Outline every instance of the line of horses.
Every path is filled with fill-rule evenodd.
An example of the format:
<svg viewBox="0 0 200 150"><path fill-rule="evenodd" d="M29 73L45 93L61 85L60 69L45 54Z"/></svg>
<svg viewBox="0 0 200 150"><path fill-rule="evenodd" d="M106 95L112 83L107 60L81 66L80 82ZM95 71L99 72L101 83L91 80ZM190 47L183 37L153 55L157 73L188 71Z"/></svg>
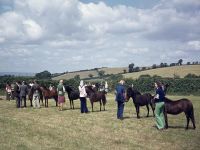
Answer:
<svg viewBox="0 0 200 150"><path fill-rule="evenodd" d="M102 103L105 111L105 106L107 101L106 98L106 92L104 91L98 91L97 88L96 88L92 86L86 86L86 92L91 103L92 108L92 112L93 110L94 102L99 102L100 106L100 110L101 112ZM56 104L57 107L58 103L58 94L56 88L53 87L50 91L47 87L43 86L40 86L39 90L38 90L40 94L40 102L46 107L48 107L48 100L53 98L55 100ZM65 85L65 89L68 95L68 98L70 102L70 108L73 109L74 109L74 100L80 99L79 98L79 91L75 90L69 86ZM30 101L31 107L32 105L33 94L33 90L31 87L29 90L28 97ZM43 100L45 100L45 105L43 101Z"/></svg>
<svg viewBox="0 0 200 150"><path fill-rule="evenodd" d="M195 123L194 112L193 105L191 101L187 99L173 100L168 99L170 98L165 97L164 117L165 117L166 128L168 128L168 119L167 114L169 114L176 115L181 113L184 112L187 120L186 129L188 129L190 119L192 122L194 130L196 128ZM128 87L126 91L126 101L127 103L131 97L133 99L133 103L135 107L138 120L140 118L139 111L141 106L146 106L147 110L147 117L149 117L149 104L151 108L153 113L153 116L155 116L154 112L155 108L155 104L154 97L150 93L146 93L142 94L138 91L132 87ZM90 101L92 108L92 113L94 110L93 111L94 102L99 102L100 106L100 112L102 109L102 103L105 111L105 106L107 101L106 98L106 92L104 91L97 91L99 90L95 87L91 86L86 86L86 92ZM43 98L45 101L45 107L48 107L48 99L54 98L57 107L58 98L58 95L56 89L52 87L52 90L50 90L44 86L40 86L40 99L43 105ZM80 99L79 98L79 92L78 90L74 90L72 87L65 85L65 89L68 95L68 98L70 102L70 108L74 110L74 100ZM30 102L32 107L32 98L33 94L32 90L30 90L29 95ZM165 92L166 94L167 90L168 85L166 85L165 88Z"/></svg>

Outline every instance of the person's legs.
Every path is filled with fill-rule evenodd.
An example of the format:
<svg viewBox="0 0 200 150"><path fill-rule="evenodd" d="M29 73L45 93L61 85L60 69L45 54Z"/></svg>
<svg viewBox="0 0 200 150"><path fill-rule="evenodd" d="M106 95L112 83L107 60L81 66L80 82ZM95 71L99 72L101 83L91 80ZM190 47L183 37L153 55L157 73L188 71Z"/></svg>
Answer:
<svg viewBox="0 0 200 150"><path fill-rule="evenodd" d="M81 103L80 109L81 107L81 113L85 112L84 111L84 101L82 97L80 97L80 103L81 101L80 105Z"/></svg>
<svg viewBox="0 0 200 150"><path fill-rule="evenodd" d="M117 102L117 119L120 119L120 102Z"/></svg>
<svg viewBox="0 0 200 150"><path fill-rule="evenodd" d="M158 129L161 129L165 127L164 114L163 115L164 106L164 102L158 102L160 103L156 103L155 113L156 125Z"/></svg>
<svg viewBox="0 0 200 150"><path fill-rule="evenodd" d="M37 96L36 101L37 108L40 108L39 96Z"/></svg>

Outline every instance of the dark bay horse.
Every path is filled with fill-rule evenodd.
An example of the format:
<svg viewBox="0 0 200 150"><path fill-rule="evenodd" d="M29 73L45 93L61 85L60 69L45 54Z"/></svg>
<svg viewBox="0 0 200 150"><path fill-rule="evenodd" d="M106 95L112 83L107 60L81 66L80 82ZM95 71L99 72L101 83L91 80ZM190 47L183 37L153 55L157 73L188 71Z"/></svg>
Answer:
<svg viewBox="0 0 200 150"><path fill-rule="evenodd" d="M153 116L155 116L154 113L155 107L153 106L155 106L152 102L153 96L149 93L143 94L143 95L139 92L131 87L129 87L128 89L127 87L126 97L126 101L128 102L130 98L130 96L133 100L134 105L135 105L137 116L137 118L140 118L139 113L139 107L142 106L146 106L148 111L147 116L148 118L149 114L149 104L151 107L153 112Z"/></svg>
<svg viewBox="0 0 200 150"><path fill-rule="evenodd" d="M32 107L33 106L32 102L33 98L33 93L34 89L33 88L29 86L28 89L28 98L30 101L30 106ZM39 88L38 90L40 94L40 96L39 103L41 100L42 104L43 105L44 105L43 100L43 95L41 89Z"/></svg>
<svg viewBox="0 0 200 150"><path fill-rule="evenodd" d="M166 123L165 127L168 128L168 121L167 114L169 114L176 115L181 113L184 112L187 120L186 129L188 129L190 118L193 124L193 128L195 129L196 128L195 123L194 113L193 106L192 102L189 100L184 98L179 100L173 101L169 99L166 96L165 98L165 106L164 111L165 121L165 125Z"/></svg>
<svg viewBox="0 0 200 150"><path fill-rule="evenodd" d="M74 110L74 102L72 101L79 99L79 92L75 90L74 90L69 86L66 85L65 88L66 92L67 92L70 103L70 108L72 109L73 108Z"/></svg>
<svg viewBox="0 0 200 150"><path fill-rule="evenodd" d="M87 86L85 87L86 89L86 93L87 93L91 103L92 109L92 113L93 111L93 103L95 102L99 102L100 104L100 110L101 112L101 107L103 102L104 110L105 112L106 99L106 95L105 91L96 91L95 88L94 90L92 86Z"/></svg>
<svg viewBox="0 0 200 150"><path fill-rule="evenodd" d="M56 102L56 106L57 106L58 100L58 95L57 91L53 86L52 90L50 90L45 86L41 86L40 88L43 94L45 101L45 107L48 107L48 99L53 98L54 98L55 102Z"/></svg>
<svg viewBox="0 0 200 150"><path fill-rule="evenodd" d="M165 97L165 105L164 109L165 123L166 124L165 127L168 128L168 121L167 114L169 114L176 115L181 113L184 112L187 120L186 129L188 129L189 123L190 119L191 120L193 124L193 128L195 129L196 127L195 125L194 110L192 102L189 100L184 98L179 100L173 101L175 100L170 100L169 98ZM164 92L166 95L169 85L169 84L165 84L167 85L164 85Z"/></svg>

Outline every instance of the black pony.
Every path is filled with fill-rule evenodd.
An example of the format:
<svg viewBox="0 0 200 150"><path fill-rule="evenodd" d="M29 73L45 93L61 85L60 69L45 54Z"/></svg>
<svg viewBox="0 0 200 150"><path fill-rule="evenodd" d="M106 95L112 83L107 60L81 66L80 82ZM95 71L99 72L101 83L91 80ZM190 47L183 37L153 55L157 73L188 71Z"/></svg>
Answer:
<svg viewBox="0 0 200 150"><path fill-rule="evenodd" d="M165 127L168 128L168 121L167 114L169 114L176 115L181 113L184 112L186 116L187 122L186 129L188 129L190 118L193 124L193 128L195 129L196 128L195 123L194 113L193 106L192 102L189 100L184 98L179 100L174 101L173 99L173 101L166 97L165 98L165 105L164 109L165 123L166 124ZM166 93L169 85L165 86L164 92Z"/></svg>
<svg viewBox="0 0 200 150"><path fill-rule="evenodd" d="M74 102L72 101L79 99L79 92L74 90L69 86L68 87L66 84L65 89L68 94L68 96L70 103L70 108L72 109L73 108L74 110Z"/></svg>
<svg viewBox="0 0 200 150"><path fill-rule="evenodd" d="M139 108L140 106L144 106L146 105L148 111L147 116L148 118L149 114L149 103L151 107L153 112L153 116L155 116L154 113L155 107L153 106L155 106L152 102L153 96L149 93L143 94L143 95L139 92L131 87L129 87L128 89L127 87L126 97L126 101L129 101L130 97L132 97L134 105L135 105L137 116L137 118L140 118L139 113Z"/></svg>
<svg viewBox="0 0 200 150"><path fill-rule="evenodd" d="M90 100L92 108L92 112L93 110L93 103L95 102L99 102L100 104L100 110L101 112L101 107L103 102L104 110L105 112L106 99L106 95L105 91L96 91L95 88L94 90L92 86L86 86L85 89L86 87L86 92Z"/></svg>

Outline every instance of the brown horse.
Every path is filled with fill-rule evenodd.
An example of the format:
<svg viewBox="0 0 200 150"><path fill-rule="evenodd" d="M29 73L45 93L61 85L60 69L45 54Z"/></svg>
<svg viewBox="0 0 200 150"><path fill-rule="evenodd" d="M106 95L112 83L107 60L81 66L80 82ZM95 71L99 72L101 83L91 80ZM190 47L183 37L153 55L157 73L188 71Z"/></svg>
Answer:
<svg viewBox="0 0 200 150"><path fill-rule="evenodd" d="M141 93L131 87L129 87L128 89L127 87L126 96L126 102L128 102L130 98L130 96L133 100L134 105L135 105L137 116L138 120L140 118L139 114L139 110L140 106L146 106L148 112L147 115L148 118L149 114L149 104L151 107L153 112L153 116L155 116L154 114L155 106L152 102L153 97L150 93L146 93L142 95Z"/></svg>
<svg viewBox="0 0 200 150"><path fill-rule="evenodd" d="M193 124L193 128L195 129L196 128L195 124L194 111L192 102L189 100L184 98L179 100L173 101L166 97L165 98L165 105L164 109L165 123L166 124L165 127L168 128L168 121L167 114L169 114L176 115L181 113L184 112L187 120L186 129L188 129L189 123L190 119L191 120ZM165 93L165 95L168 89L169 85L165 85L164 91Z"/></svg>
<svg viewBox="0 0 200 150"><path fill-rule="evenodd" d="M54 88L51 89L53 90L50 90L46 87L45 86L41 86L40 88L43 94L45 101L45 107L48 107L48 99L53 98L54 98L55 102L56 102L56 106L57 106L58 98L58 94L56 89Z"/></svg>
<svg viewBox="0 0 200 150"><path fill-rule="evenodd" d="M106 98L106 93L103 91L96 91L95 88L94 90L92 86L87 86L85 87L86 89L86 93L87 93L91 103L92 109L92 113L93 111L93 103L95 102L99 102L100 104L100 110L101 112L101 107L103 102L104 110L105 112Z"/></svg>
<svg viewBox="0 0 200 150"><path fill-rule="evenodd" d="M32 107L33 106L32 103L33 97L33 93L34 89L33 88L29 86L28 89L28 98L30 101L30 106ZM43 97L41 89L39 88L38 90L40 94L40 96L39 103L41 100L42 104L43 105L44 105L43 101Z"/></svg>
<svg viewBox="0 0 200 150"><path fill-rule="evenodd" d="M167 98L165 98L164 117L165 115L165 125L166 123L165 127L168 128L168 121L167 114L169 114L176 115L181 113L184 112L187 120L186 129L188 129L190 118L193 124L193 128L195 129L196 128L195 124L195 120L194 115L193 105L191 101L187 99L182 99L174 101L171 100Z"/></svg>
<svg viewBox="0 0 200 150"><path fill-rule="evenodd" d="M74 110L74 102L72 101L79 99L79 92L75 90L73 90L69 85L68 87L66 84L65 89L68 94L68 97L70 101L70 108L72 109L73 108Z"/></svg>

